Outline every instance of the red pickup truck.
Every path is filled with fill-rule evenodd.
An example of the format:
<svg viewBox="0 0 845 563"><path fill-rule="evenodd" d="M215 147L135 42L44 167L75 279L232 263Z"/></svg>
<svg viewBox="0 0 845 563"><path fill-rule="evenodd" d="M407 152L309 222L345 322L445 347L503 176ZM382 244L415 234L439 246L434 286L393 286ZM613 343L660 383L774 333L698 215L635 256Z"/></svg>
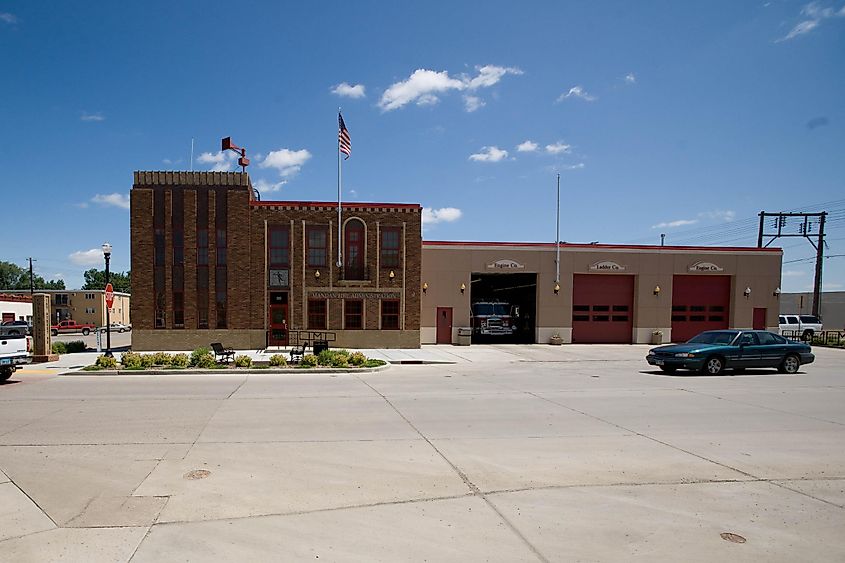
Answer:
<svg viewBox="0 0 845 563"><path fill-rule="evenodd" d="M56 325L51 326L51 332L54 337L61 333L63 334L68 333L76 333L80 332L86 336L95 329L95 325L91 324L79 324L72 320L65 320Z"/></svg>

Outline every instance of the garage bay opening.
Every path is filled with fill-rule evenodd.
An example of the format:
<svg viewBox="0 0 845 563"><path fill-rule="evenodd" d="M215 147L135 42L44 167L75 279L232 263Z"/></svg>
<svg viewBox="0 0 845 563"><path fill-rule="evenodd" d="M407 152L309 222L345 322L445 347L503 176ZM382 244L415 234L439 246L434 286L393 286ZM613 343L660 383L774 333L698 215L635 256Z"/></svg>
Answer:
<svg viewBox="0 0 845 563"><path fill-rule="evenodd" d="M470 288L472 343L534 343L536 339L536 301L537 273L498 273L496 274L472 274Z"/></svg>

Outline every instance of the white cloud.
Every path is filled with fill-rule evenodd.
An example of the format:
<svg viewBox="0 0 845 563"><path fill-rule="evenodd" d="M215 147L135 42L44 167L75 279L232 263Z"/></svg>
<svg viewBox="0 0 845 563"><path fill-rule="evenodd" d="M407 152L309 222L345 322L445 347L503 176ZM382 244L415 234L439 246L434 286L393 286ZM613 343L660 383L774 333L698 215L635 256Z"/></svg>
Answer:
<svg viewBox="0 0 845 563"><path fill-rule="evenodd" d="M545 149L547 153L552 154L559 154L563 153L567 154L571 152L572 146L561 141L553 144L546 145Z"/></svg>
<svg viewBox="0 0 845 563"><path fill-rule="evenodd" d="M219 151L215 153L205 152L199 155L196 160L202 164L211 164L212 166L211 171L220 172L230 171L235 162L236 158L235 153L228 151Z"/></svg>
<svg viewBox="0 0 845 563"><path fill-rule="evenodd" d="M527 140L522 143L518 144L516 148L517 152L535 152L538 148L538 144L530 140Z"/></svg>
<svg viewBox="0 0 845 563"><path fill-rule="evenodd" d="M597 98L584 90L582 86L576 85L569 90L566 94L562 94L558 97L557 102L562 101L571 97L579 98L589 102L597 100Z"/></svg>
<svg viewBox="0 0 845 563"><path fill-rule="evenodd" d="M636 78L633 72L629 73L624 77L624 81L627 83L632 84L636 83Z"/></svg>
<svg viewBox="0 0 845 563"><path fill-rule="evenodd" d="M466 111L471 113L482 107L483 107L487 104L479 97L471 95L466 95L462 98L464 99L465 107Z"/></svg>
<svg viewBox="0 0 845 563"><path fill-rule="evenodd" d="M394 83L385 90L378 104L382 111L392 111L413 102L419 105L431 105L437 103L440 95L449 91L473 91L495 85L507 74L519 75L523 73L519 68L488 65L477 68L479 74L474 77L465 76L453 77L446 71L439 72L426 69L417 69L406 80ZM475 111L469 109L469 104L467 104L468 111Z"/></svg>
<svg viewBox="0 0 845 563"><path fill-rule="evenodd" d="M781 41L789 40L804 34L808 33L819 26L820 20L806 20L797 24L785 37L780 40Z"/></svg>
<svg viewBox="0 0 845 563"><path fill-rule="evenodd" d="M90 114L83 111L80 117L80 120L86 122L100 122L105 120L105 118L101 112Z"/></svg>
<svg viewBox="0 0 845 563"><path fill-rule="evenodd" d="M86 202L82 202L78 203L75 203L74 206L79 208L84 209L89 207L89 204Z"/></svg>
<svg viewBox="0 0 845 563"><path fill-rule="evenodd" d="M495 146L484 146L479 153L476 153L469 156L469 160L481 162L499 162L508 156L508 151L499 148Z"/></svg>
<svg viewBox="0 0 845 563"><path fill-rule="evenodd" d="M720 220L726 222L730 222L734 220L736 216L735 211L731 210L716 210L712 211L703 212L698 214L699 217L711 219L716 220Z"/></svg>
<svg viewBox="0 0 845 563"><path fill-rule="evenodd" d="M254 188L258 190L261 194L278 192L289 181L285 180L275 183L262 179L257 179L253 184Z"/></svg>
<svg viewBox="0 0 845 563"><path fill-rule="evenodd" d="M53 279L64 279L64 274L62 273L57 273L53 274Z"/></svg>
<svg viewBox="0 0 845 563"><path fill-rule="evenodd" d="M423 208L422 220L424 225L428 225L443 222L452 222L458 220L462 215L462 211L459 209L450 207L436 209L432 208Z"/></svg>
<svg viewBox="0 0 845 563"><path fill-rule="evenodd" d="M292 176L299 172L301 168L312 156L308 149L292 150L284 148L276 151L271 151L259 165L262 168L275 168L282 177Z"/></svg>
<svg viewBox="0 0 845 563"><path fill-rule="evenodd" d="M350 189L349 188L348 193L351 197L356 198L358 197L358 193L357 190L354 189Z"/></svg>
<svg viewBox="0 0 845 563"><path fill-rule="evenodd" d="M694 224L698 223L698 219L687 220L689 219L682 219L666 222L662 222L651 226L652 229L661 228L675 228Z"/></svg>
<svg viewBox="0 0 845 563"><path fill-rule="evenodd" d="M568 170L575 170L584 169L585 167L585 163L581 162L573 165L564 165L561 169Z"/></svg>
<svg viewBox="0 0 845 563"><path fill-rule="evenodd" d="M97 194L90 200L93 202L103 206L112 206L126 209L130 209L130 199L127 194L114 193L110 194Z"/></svg>
<svg viewBox="0 0 845 563"><path fill-rule="evenodd" d="M71 262L77 265L84 266L97 265L103 263L104 258L102 248L89 249L91 250L78 251L71 253L68 257Z"/></svg>
<svg viewBox="0 0 845 563"><path fill-rule="evenodd" d="M343 82L331 88L332 93L341 97L346 97L356 99L365 97L365 86L362 84L351 85L345 82Z"/></svg>
<svg viewBox="0 0 845 563"><path fill-rule="evenodd" d="M806 275L808 274L804 271L796 270L788 270L782 272L782 277L801 277Z"/></svg>
<svg viewBox="0 0 845 563"><path fill-rule="evenodd" d="M801 9L801 14L807 18L794 26L786 36L777 40L777 42L790 40L808 33L817 28L823 20L838 17L845 17L845 5L837 11L829 6L823 6L814 1L807 4Z"/></svg>
<svg viewBox="0 0 845 563"><path fill-rule="evenodd" d="M2 21L9 24L13 24L17 23L18 19L15 15L10 13L0 12L0 21Z"/></svg>

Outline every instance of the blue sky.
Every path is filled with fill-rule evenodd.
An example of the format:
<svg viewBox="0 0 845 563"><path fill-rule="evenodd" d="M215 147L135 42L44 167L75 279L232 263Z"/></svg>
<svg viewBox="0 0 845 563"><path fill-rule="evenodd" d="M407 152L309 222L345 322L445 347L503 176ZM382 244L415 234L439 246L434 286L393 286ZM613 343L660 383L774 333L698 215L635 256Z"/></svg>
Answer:
<svg viewBox="0 0 845 563"><path fill-rule="evenodd" d="M114 245L113 268L129 269L128 194L134 170L189 169L191 138L195 139L195 170L235 168L217 149L224 135L247 148L252 179L266 199L330 200L336 197L336 111L341 105L352 139L352 156L343 167L345 200L415 202L427 207L424 237L434 240L551 241L555 232L555 176L561 174L562 210L561 239L573 242L658 243L662 231L670 244L755 245L759 210L831 210L824 289L845 289L845 239L845 0L810 3L771 0L767 2L517 2L339 3L222 2L66 3L10 2L0 3L0 77L0 123L5 145L0 157L0 188L6 218L0 258L22 264L28 255L37 258L37 270L47 278L62 276L70 287L82 285L81 271L102 263L98 248L105 239ZM785 239L784 291L804 290L812 284L813 250L807 240Z"/></svg>

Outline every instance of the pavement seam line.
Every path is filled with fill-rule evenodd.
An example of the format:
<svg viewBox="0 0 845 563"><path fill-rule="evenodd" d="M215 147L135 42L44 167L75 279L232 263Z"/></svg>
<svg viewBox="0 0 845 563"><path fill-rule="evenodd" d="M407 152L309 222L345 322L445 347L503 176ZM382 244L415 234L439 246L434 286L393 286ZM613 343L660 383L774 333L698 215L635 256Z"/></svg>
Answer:
<svg viewBox="0 0 845 563"><path fill-rule="evenodd" d="M383 394L374 388L365 381L361 381L372 389L429 445L453 470L470 490L473 495L481 499L497 515L538 559L545 563L549 563L549 559L544 556L528 539L495 505L469 478L464 472L447 457Z"/></svg>

